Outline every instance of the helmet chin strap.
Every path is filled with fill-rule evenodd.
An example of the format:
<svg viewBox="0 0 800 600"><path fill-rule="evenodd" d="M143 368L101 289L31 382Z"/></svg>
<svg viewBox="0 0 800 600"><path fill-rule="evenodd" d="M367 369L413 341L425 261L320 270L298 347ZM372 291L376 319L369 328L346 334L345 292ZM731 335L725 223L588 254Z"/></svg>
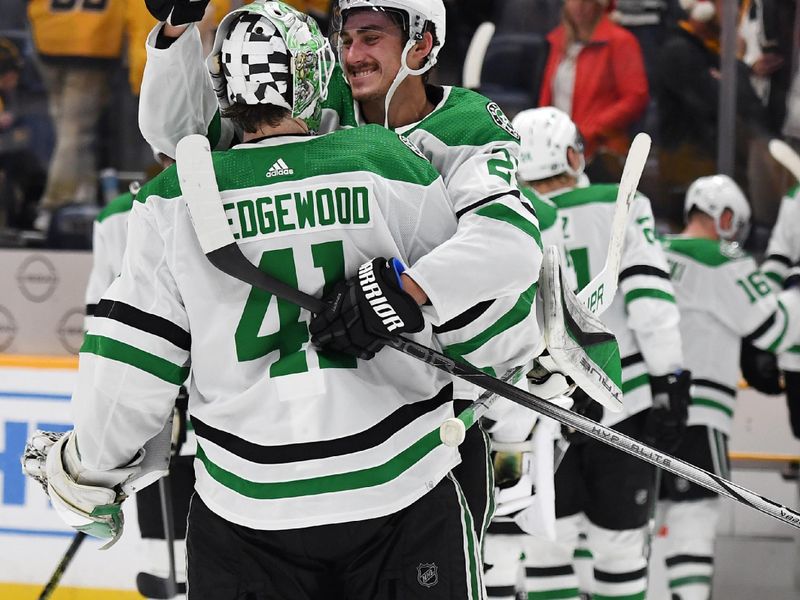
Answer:
<svg viewBox="0 0 800 600"><path fill-rule="evenodd" d="M407 57L410 51L419 40L409 38L403 50L401 57L401 66L385 97L384 108L384 127L389 128L389 107L395 93L404 80L410 75L417 76L422 75L429 70L435 63L429 59L428 63L419 69L413 69L408 66L407 61Z"/></svg>

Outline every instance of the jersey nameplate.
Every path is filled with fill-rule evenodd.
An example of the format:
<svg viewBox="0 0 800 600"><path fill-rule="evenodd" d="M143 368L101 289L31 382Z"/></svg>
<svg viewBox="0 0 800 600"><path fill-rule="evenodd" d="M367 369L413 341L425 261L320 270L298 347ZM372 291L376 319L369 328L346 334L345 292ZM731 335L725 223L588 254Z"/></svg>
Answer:
<svg viewBox="0 0 800 600"><path fill-rule="evenodd" d="M265 188L265 193L255 198L251 196L226 202L223 207L225 211L235 239L253 241L267 236L276 237L336 229L369 228L373 227L371 220L373 201L372 184L332 187L320 186L298 191L293 187Z"/></svg>

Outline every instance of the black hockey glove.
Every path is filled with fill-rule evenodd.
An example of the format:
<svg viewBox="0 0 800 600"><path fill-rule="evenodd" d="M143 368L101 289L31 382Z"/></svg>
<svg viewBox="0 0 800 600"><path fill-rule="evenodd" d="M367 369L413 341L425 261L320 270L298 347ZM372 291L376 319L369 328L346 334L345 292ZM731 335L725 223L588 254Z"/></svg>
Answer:
<svg viewBox="0 0 800 600"><path fill-rule="evenodd" d="M781 373L778 365L777 356L773 353L758 348L748 342L743 340L741 345L740 366L743 378L747 381L748 385L761 392L770 395L777 395L783 392L783 388L781 384Z"/></svg>
<svg viewBox="0 0 800 600"><path fill-rule="evenodd" d="M157 20L170 23L169 24L174 26L187 24L202 21L209 0L144 0L149 11Z"/></svg>
<svg viewBox="0 0 800 600"><path fill-rule="evenodd" d="M576 388L571 395L573 402L572 411L596 422L602 420L604 413L603 406L595 401L579 388ZM571 444L577 445L589 441L591 438L566 425L561 425L561 431L562 437Z"/></svg>
<svg viewBox="0 0 800 600"><path fill-rule="evenodd" d="M337 283L324 299L328 306L326 310L312 319L309 325L312 342L321 349L341 352L364 359L371 359L385 344L386 338L405 333L413 333L422 330L424 323L422 312L414 299L401 288L400 276L405 267L396 259L376 258L360 267L356 276Z"/></svg>
<svg viewBox="0 0 800 600"><path fill-rule="evenodd" d="M786 386L786 399L789 411L790 425L795 438L800 439L800 372L789 371L785 371L784 375Z"/></svg>
<svg viewBox="0 0 800 600"><path fill-rule="evenodd" d="M800 287L800 264L793 267L789 272L784 282L784 289L789 289L795 287Z"/></svg>
<svg viewBox="0 0 800 600"><path fill-rule="evenodd" d="M653 406L649 409L644 426L643 441L657 449L667 452L673 452L678 446L686 429L688 417L688 408L691 398L691 372L684 370L662 376L650 376L650 385L653 398Z"/></svg>

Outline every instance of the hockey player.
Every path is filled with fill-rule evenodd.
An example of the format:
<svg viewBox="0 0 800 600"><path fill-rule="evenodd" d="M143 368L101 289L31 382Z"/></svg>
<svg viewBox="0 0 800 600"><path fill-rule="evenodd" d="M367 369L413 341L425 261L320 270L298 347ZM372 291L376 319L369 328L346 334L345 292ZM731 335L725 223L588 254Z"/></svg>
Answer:
<svg viewBox="0 0 800 600"><path fill-rule="evenodd" d="M527 592L538 598L579 598L579 585L572 563L580 532L585 532L587 545L594 557L594 593L597 598L645 598L647 565L644 555L648 517L654 502L654 468L635 458L573 433L571 443L555 475L556 542L532 537L525 548ZM623 370L624 413L601 415L603 424L667 450L676 445L685 424L689 390L689 375L684 369L678 327L679 320L664 256L654 237L653 217L647 198L638 194L631 205L619 276L619 293L601 318L619 341ZM580 133L566 114L549 106L520 113L515 121L530 142L524 145L520 173L532 188L556 204L558 228L563 236L564 253L576 289L581 289L599 272L605 262L617 189L614 184L577 187L584 163ZM587 402L579 408L591 416Z"/></svg>
<svg viewBox="0 0 800 600"><path fill-rule="evenodd" d="M723 174L697 179L687 191L684 210L686 225L681 235L665 237L663 241L681 315L684 358L694 377L688 431L674 455L707 470L728 478L727 438L730 434L738 379L740 341L744 338L760 349L778 353L798 343L800 331L800 275L788 276L785 283L791 288L776 294L751 257L739 249L734 240L745 238L750 216L750 208L744 195L733 180ZM666 512L667 539L666 562L672 597L678 600L706 600L710 597L713 572L713 547L720 501L717 495L688 481L665 473L663 484L669 502Z"/></svg>
<svg viewBox="0 0 800 600"><path fill-rule="evenodd" d="M787 192L782 201L777 220L773 230L767 250L767 257L762 267L763 272L777 290L782 288L791 266L800 264L800 184ZM794 346L779 356L778 363L783 372L791 424L795 437L800 438L800 346Z"/></svg>
<svg viewBox="0 0 800 600"><path fill-rule="evenodd" d="M355 127L369 123L386 124L412 141L442 174L458 221L457 238L467 254L479 250L487 260L504 265L525 243L533 259L540 255L539 231L528 200L522 199L515 178L519 149L517 134L496 103L476 93L455 87L427 85L425 79L446 40L445 9L442 0L343 0L339 2L340 16L336 30L341 68L335 69L322 113L321 130ZM174 4L169 22L155 29L148 40L148 57L140 106L140 126L147 141L167 154L185 134L206 133L213 146L225 147L241 133L228 119L221 118L211 81L201 59L195 25L174 27L168 23L188 23L194 18L186 11L203 3L165 0L161 4ZM532 302L537 287L533 283L521 293L510 291L515 285L500 268L481 283L498 292L495 301L476 305L435 329L444 352L498 375L533 358L539 338ZM465 463L456 471L468 497L479 533L487 523L492 489L487 448L482 432L476 427L469 430L466 441L459 447ZM476 389L458 383L455 393L460 408L476 397ZM213 80L219 81L220 70L213 60L209 62Z"/></svg>
<svg viewBox="0 0 800 600"><path fill-rule="evenodd" d="M94 322L83 348L75 401L75 430L52 445L44 466L51 499L74 525L115 538L121 531L120 503L152 455L141 450L165 425L176 390L191 369L190 410L198 439L196 493L190 511L187 537L190 599L255 595L299 599L353 597L376 599L425 596L456 599L483 597L477 540L461 489L449 471L460 461L457 451L438 442L438 425L454 414L449 377L411 357L383 350L367 361L309 346L309 315L297 307L216 271L201 251L183 201L176 171L170 168L140 191L129 219L129 238L122 273L106 294L121 310ZM401 137L379 126L310 137L300 114L311 114L325 88L332 63L314 22L278 2L254 3L228 15L220 27L213 52L225 68L227 113L245 132L245 143L214 157L216 176L230 224L248 258L264 270L312 295L347 288L349 318L342 322L333 308L310 323L321 342L332 327L353 343L339 348L370 357L389 328L374 315L361 282L377 289L402 323L393 333L411 333L419 343L433 344L432 325L442 324L473 305L492 301L497 288L484 284L499 267L477 243L470 254L456 234L458 220L436 170ZM539 262L528 238L513 250L518 257L505 279L508 293L522 294L538 277ZM31 444L30 454L50 438L40 435Z"/></svg>

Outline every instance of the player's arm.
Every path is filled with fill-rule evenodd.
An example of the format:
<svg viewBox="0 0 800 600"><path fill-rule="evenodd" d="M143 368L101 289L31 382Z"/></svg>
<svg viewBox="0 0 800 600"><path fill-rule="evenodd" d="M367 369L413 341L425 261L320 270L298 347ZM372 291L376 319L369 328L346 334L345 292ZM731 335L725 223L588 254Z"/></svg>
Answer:
<svg viewBox="0 0 800 600"><path fill-rule="evenodd" d="M783 288L783 283L791 267L800 261L800 185L788 193L782 200L777 220L773 229L767 249L767 257L760 269L773 285L773 288L779 291Z"/></svg>
<svg viewBox="0 0 800 600"><path fill-rule="evenodd" d="M687 423L691 381L690 374L684 367L679 324L680 318L665 256L655 236L655 224L649 200L644 196L638 194L632 203L621 262L619 288L625 304L628 324L634 334L649 374L653 405L648 414L643 433L644 441L666 451L673 451L679 444Z"/></svg>
<svg viewBox="0 0 800 600"><path fill-rule="evenodd" d="M147 58L140 95L139 112L139 125L143 136L150 145L174 159L177 142L188 134L206 134L212 148L228 148L235 142L236 133L231 122L221 118L217 97L203 55L203 50L199 32L195 24L190 24L178 38L164 34L165 23L158 23L146 40Z"/></svg>

